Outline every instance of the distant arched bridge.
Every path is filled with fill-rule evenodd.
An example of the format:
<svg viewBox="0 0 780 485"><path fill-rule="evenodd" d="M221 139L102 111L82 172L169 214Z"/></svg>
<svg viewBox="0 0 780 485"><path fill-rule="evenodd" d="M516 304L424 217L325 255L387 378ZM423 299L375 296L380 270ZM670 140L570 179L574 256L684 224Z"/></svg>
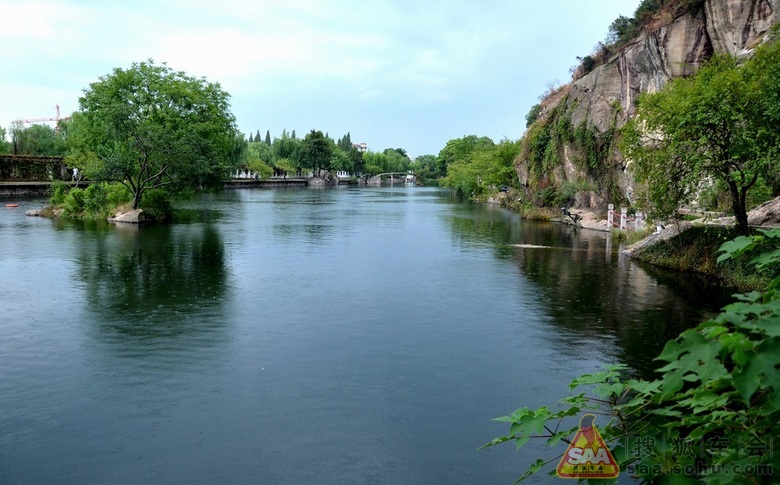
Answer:
<svg viewBox="0 0 780 485"><path fill-rule="evenodd" d="M413 183L416 179L416 175L411 172L388 172L384 173L381 173L367 179L367 185L381 185L382 178L389 176L391 185L394 184L394 176L399 176L399 182L404 183L408 180L406 176L410 176Z"/></svg>

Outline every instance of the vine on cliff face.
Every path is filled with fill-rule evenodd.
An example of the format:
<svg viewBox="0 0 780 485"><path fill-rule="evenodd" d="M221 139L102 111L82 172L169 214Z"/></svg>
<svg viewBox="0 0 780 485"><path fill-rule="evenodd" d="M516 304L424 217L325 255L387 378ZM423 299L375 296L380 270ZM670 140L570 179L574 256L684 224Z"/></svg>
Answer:
<svg viewBox="0 0 780 485"><path fill-rule="evenodd" d="M564 143L569 142L572 137L570 109L567 105L568 96L565 96L552 110L546 117L538 119L533 123L524 137L522 143L521 159L528 164L531 176L537 181L549 176L551 171L560 164L560 153Z"/></svg>
<svg viewBox="0 0 780 485"><path fill-rule="evenodd" d="M565 201L561 199L562 194L571 192L559 190L567 183L581 186L583 181L571 180L555 180L553 173L557 167L562 166L562 155L565 146L571 149L572 162L594 181L598 192L606 199L611 199L614 192L620 194L619 190L615 191L611 179L611 165L609 160L616 134L616 117L606 133L601 133L585 120L573 127L572 113L578 106L566 96L545 116L538 119L531 125L523 138L520 161L528 166L529 181L528 188L529 194L542 205L555 205L566 204L573 196L568 195Z"/></svg>
<svg viewBox="0 0 780 485"><path fill-rule="evenodd" d="M601 178L608 168L608 160L615 134L615 124L613 124L607 132L601 134L592 126L587 123L587 121L582 121L575 129L573 133L573 140L578 146L582 150L585 161L585 167L590 175L596 178Z"/></svg>

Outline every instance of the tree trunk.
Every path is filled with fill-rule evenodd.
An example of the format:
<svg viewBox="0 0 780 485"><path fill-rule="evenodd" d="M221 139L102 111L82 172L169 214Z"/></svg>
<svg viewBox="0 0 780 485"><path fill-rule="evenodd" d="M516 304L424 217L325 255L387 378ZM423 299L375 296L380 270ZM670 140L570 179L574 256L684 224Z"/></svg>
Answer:
<svg viewBox="0 0 780 485"><path fill-rule="evenodd" d="M744 205L738 209L734 208L735 212L736 223L737 229L740 235L749 235L749 231L748 218Z"/></svg>
<svg viewBox="0 0 780 485"><path fill-rule="evenodd" d="M732 206L736 221L736 226L737 230L740 235L749 235L749 228L746 207L746 196L745 191L739 190L735 184L729 181L729 185L732 197Z"/></svg>
<svg viewBox="0 0 780 485"><path fill-rule="evenodd" d="M138 192L137 190L133 196L132 207L134 210L137 209L139 204L140 204L141 198L141 191L139 190Z"/></svg>

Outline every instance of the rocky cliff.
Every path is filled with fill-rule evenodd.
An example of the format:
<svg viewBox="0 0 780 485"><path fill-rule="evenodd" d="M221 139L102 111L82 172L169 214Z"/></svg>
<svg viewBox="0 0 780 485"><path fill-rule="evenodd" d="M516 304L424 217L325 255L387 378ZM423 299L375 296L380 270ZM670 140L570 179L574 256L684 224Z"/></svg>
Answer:
<svg viewBox="0 0 780 485"><path fill-rule="evenodd" d="M552 93L543 101L539 121L543 123L565 116L556 126L568 126L572 132L578 128L589 136L561 136L556 145L546 147L547 152L554 151L558 162L551 165L546 157L547 165L543 170L534 167L533 147L526 147L516 165L520 182L533 191L551 185L559 187L564 183L593 188L587 194L579 193L575 204L581 206L598 206L624 198L630 202L633 182L614 141L614 135L634 113L636 99L640 93L658 91L672 78L693 74L700 65L715 53L726 53L743 57L764 40L770 27L778 20L779 0L706 0L702 6L675 18L657 19L656 28L647 28L618 52L584 76ZM588 143L594 144L601 152L591 156L602 156L608 167L599 174L588 166ZM533 125L526 136L533 133ZM555 131L550 138L555 141Z"/></svg>

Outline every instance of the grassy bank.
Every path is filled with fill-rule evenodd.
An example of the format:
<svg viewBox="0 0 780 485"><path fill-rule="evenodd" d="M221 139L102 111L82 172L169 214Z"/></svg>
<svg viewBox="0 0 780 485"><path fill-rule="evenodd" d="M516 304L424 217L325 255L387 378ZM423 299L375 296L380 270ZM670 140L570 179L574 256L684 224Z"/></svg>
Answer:
<svg viewBox="0 0 780 485"><path fill-rule="evenodd" d="M683 273L698 273L712 278L717 284L740 291L763 290L770 281L770 274L757 272L749 262L751 258L740 258L732 259L722 264L717 264L718 250L723 243L731 240L739 235L735 228L723 226L694 226L674 237L659 242L634 252L634 257L638 260L663 268ZM522 199L518 191L510 189L509 193L504 194L498 193L492 195L501 206L519 213L525 219L548 221L561 217L560 211L547 207L538 207ZM652 228L639 231L612 230L613 240L629 246L655 232Z"/></svg>
<svg viewBox="0 0 780 485"><path fill-rule="evenodd" d="M497 191L487 194L479 201L484 201L490 198L495 199L500 206L520 214L523 219L542 221L548 221L560 216L560 211L547 207L540 207L522 199L521 194L517 189L511 188L505 193Z"/></svg>
<svg viewBox="0 0 780 485"><path fill-rule="evenodd" d="M615 229L611 231L613 241L620 243L623 243L627 246L631 245L645 238L655 231L651 228L648 228L640 230L627 230Z"/></svg>
<svg viewBox="0 0 780 485"><path fill-rule="evenodd" d="M718 279L724 285L743 291L762 289L767 285L770 279L769 274L756 272L755 268L748 264L749 258L740 258L736 260L730 260L724 264L717 265L718 249L723 243L739 236L733 227L713 226L698 226L691 228L676 236L638 251L633 255L637 259L661 267L683 272L693 272L707 275Z"/></svg>
<svg viewBox="0 0 780 485"><path fill-rule="evenodd" d="M132 209L132 196L129 190L124 185L117 183L94 183L85 188L67 186L62 183L53 183L51 190L51 206L44 208L41 215L51 217L57 215L77 219L85 219L104 220L118 212L127 212ZM147 220L154 220L163 221L171 218L173 212L171 198L169 194L162 189L149 189L144 192L139 208L143 209Z"/></svg>

